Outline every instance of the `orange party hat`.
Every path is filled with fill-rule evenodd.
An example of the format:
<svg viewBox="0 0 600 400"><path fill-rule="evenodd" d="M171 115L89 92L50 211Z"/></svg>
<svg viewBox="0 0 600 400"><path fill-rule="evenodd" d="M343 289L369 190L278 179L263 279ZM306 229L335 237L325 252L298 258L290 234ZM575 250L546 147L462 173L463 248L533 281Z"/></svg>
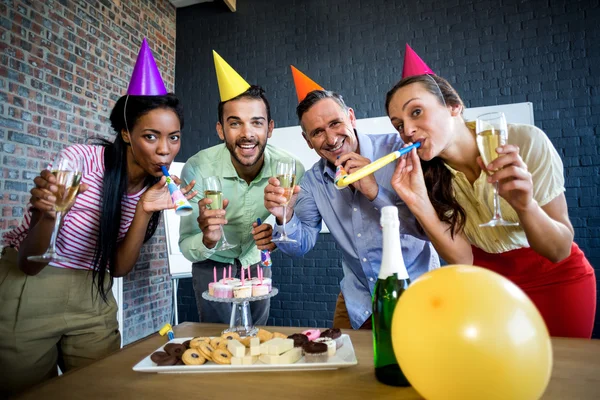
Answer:
<svg viewBox="0 0 600 400"><path fill-rule="evenodd" d="M324 90L323 88L303 73L297 69L293 66L291 66L292 73L299 103L312 91L317 90Z"/></svg>

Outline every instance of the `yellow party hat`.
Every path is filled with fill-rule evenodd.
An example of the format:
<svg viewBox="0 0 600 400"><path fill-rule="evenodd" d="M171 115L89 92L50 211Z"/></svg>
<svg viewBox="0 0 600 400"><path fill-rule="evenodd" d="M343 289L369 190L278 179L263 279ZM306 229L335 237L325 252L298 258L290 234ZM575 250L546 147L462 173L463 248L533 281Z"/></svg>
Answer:
<svg viewBox="0 0 600 400"><path fill-rule="evenodd" d="M217 52L213 50L214 61L221 100L223 102L227 101L243 93L251 87Z"/></svg>

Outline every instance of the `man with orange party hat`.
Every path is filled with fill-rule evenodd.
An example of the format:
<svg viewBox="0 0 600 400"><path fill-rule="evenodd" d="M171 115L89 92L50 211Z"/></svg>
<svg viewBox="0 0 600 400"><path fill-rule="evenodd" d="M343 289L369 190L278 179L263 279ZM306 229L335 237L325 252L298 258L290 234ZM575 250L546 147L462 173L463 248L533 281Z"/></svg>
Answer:
<svg viewBox="0 0 600 400"><path fill-rule="evenodd" d="M316 242L322 221L326 223L342 253L342 265L344 273L332 324L336 328L370 328L372 305L371 300L382 257L382 235L379 222L381 208L390 205L398 205L401 223L401 239L403 255L410 277L414 279L430 269L439 267L439 259L432 245L418 229L415 219L393 190L390 183L395 164L391 164L351 185L351 189L339 190L335 184L335 169L340 166L350 174L374 160L401 148L403 143L397 134L367 135L357 132L354 110L347 106L339 94L326 90L292 66L298 99L297 113L305 140L310 148L315 150L321 158L306 174L287 206L287 221L283 221L281 206L285 201L277 180L272 178L265 190L264 205L276 218L277 224L272 235L277 238L285 228L286 234L299 244L278 243L278 248L290 256L302 256L312 249Z"/></svg>
<svg viewBox="0 0 600 400"><path fill-rule="evenodd" d="M304 173L303 165L290 154L267 143L274 127L269 105L263 89L249 84L227 63L217 53L213 52L221 101L218 106L217 134L224 143L201 151L187 161L182 172L182 180L189 183L195 178L198 194L192 203L194 211L190 216L181 219L180 236L180 247L185 257L194 263L192 269L193 281L200 321L229 323L231 311L230 304L207 301L202 298L202 293L208 289L208 284L213 281L215 268L220 271L231 266L233 277L241 278L241 267L246 268L245 276L257 276L262 250L272 250L276 247L271 241L272 227L268 224L256 225L257 218L264 220L270 215L262 205L263 191L269 178L276 175L277 161L288 158L296 160L298 180ZM217 178L222 185L223 209L211 209L212 201L205 197L205 191L209 189L202 180L211 176ZM267 324L270 300L251 302L252 319L256 325ZM271 278L271 268L264 268L264 278Z"/></svg>

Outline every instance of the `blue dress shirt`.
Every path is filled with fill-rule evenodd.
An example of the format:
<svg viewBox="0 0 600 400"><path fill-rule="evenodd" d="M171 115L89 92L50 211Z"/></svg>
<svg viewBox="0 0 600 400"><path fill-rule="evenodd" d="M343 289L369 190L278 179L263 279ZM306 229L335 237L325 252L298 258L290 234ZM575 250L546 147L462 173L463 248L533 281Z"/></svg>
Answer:
<svg viewBox="0 0 600 400"><path fill-rule="evenodd" d="M344 276L340 284L352 326L356 330L369 318L372 312L372 298L380 267L382 256L382 231L380 225L380 209L385 206L396 205L399 211L401 247L405 265L412 281L424 273L440 266L438 254L424 233L419 232L415 218L390 185L396 163L391 163L374 173L379 186L378 196L371 202L361 193L347 188L339 190L334 186L335 167L322 158L306 173L300 182L301 190L294 208L294 214L286 228L287 234L300 243L277 243L278 248L287 255L301 257L313 248L320 232L322 220L326 223L342 253L342 265ZM373 161L400 148L403 143L398 134L368 135L357 133L360 154ZM275 225L272 237L279 236L284 228L280 225Z"/></svg>

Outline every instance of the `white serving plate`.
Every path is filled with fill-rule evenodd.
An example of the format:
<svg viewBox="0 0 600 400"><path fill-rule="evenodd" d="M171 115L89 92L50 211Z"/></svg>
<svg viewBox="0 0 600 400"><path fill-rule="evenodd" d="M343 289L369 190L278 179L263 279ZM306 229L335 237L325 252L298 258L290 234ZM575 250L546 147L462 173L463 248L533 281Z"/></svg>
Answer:
<svg viewBox="0 0 600 400"><path fill-rule="evenodd" d="M306 363L304 357L294 364L264 364L259 361L252 365L220 365L213 362L207 362L202 365L189 365L157 366L150 358L151 353L133 367L134 371L142 372L163 373L198 373L253 372L278 371L293 371L330 370L350 367L357 364L356 356L350 339L347 334L342 334L343 344L337 351L335 356L329 357L327 362L321 363ZM192 340L191 336L186 338L176 338L170 343L182 343L187 340ZM156 351L163 351L164 345L155 350Z"/></svg>

